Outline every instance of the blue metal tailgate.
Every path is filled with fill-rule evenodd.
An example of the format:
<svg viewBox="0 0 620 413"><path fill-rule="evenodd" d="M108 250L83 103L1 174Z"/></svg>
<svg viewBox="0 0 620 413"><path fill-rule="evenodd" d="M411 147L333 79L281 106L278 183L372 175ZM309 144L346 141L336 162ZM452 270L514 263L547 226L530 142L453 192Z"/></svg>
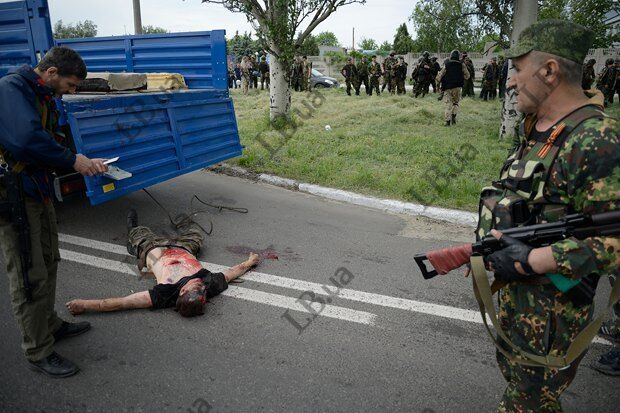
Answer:
<svg viewBox="0 0 620 413"><path fill-rule="evenodd" d="M0 3L0 77L6 74L9 68L25 64L36 65L40 59L53 45L53 40L47 0L23 0Z"/></svg>
<svg viewBox="0 0 620 413"><path fill-rule="evenodd" d="M134 93L126 95L82 95L64 96L64 104L77 152L92 158L111 158L119 156L120 160L114 165L133 174L131 178L115 181L105 177L86 177L87 194L93 205L99 204L186 173L205 167L242 154L233 104L228 95L228 90L181 90L170 93Z"/></svg>
<svg viewBox="0 0 620 413"><path fill-rule="evenodd" d="M189 89L213 88L227 91L227 55L224 29L212 31L122 36L56 40L57 45L70 47L78 52L85 61L89 71L98 72L104 71L115 72L135 72L139 73L170 72L183 74Z"/></svg>

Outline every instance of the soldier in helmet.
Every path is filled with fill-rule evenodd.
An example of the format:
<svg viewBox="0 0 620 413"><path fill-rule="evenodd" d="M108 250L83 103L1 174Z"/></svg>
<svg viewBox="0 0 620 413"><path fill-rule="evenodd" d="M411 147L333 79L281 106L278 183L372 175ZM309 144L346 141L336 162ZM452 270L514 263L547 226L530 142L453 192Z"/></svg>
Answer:
<svg viewBox="0 0 620 413"><path fill-rule="evenodd" d="M414 95L416 98L421 94L423 98L428 92L431 80L432 69L432 63L430 60L430 52L425 51L422 56L419 62L415 71L416 75L416 83L414 91Z"/></svg>
<svg viewBox="0 0 620 413"><path fill-rule="evenodd" d="M447 126L456 124L456 117L458 112L461 93L465 80L469 78L469 72L465 64L460 61L459 50L453 50L450 55L450 59L445 62L445 66L438 74L436 80L444 94L445 110L445 121Z"/></svg>

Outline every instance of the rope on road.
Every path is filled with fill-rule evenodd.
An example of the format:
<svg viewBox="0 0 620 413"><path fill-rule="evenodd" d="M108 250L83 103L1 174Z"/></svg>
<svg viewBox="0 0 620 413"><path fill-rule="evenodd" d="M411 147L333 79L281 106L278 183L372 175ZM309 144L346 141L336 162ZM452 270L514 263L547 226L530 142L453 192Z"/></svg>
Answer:
<svg viewBox="0 0 620 413"><path fill-rule="evenodd" d="M142 190L162 209L175 229L192 224L196 225L207 235L211 235L213 231L213 224L211 220L209 220L210 227L208 231L204 229L204 227L193 219L197 215L210 212L205 209L194 211L194 200L206 206L217 209L220 213L224 210L239 213L246 214L250 211L246 208L242 208L208 203L202 200L195 194L193 196L190 202L190 210L192 211L189 215L182 213L173 218L169 212L148 190L143 188Z"/></svg>

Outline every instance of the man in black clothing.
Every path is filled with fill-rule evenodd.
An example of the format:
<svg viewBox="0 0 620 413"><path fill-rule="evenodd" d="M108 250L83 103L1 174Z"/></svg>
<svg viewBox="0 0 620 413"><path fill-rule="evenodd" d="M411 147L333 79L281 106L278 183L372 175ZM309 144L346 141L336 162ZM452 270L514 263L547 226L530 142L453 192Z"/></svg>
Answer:
<svg viewBox="0 0 620 413"><path fill-rule="evenodd" d="M158 309L174 307L184 318L203 314L206 301L227 289L228 283L246 273L260 262L259 255L252 253L247 260L220 273L213 273L203 268L196 257L202 245L203 237L198 227L187 219L185 224L179 227L179 236L173 238L159 237L148 228L137 224L137 213L131 209L127 220L129 237L128 244L128 251L139 259L138 266L141 271L144 267L158 282L152 289L132 294L125 297L92 300L76 299L66 303L68 310L74 315L90 312L103 312L147 308Z"/></svg>

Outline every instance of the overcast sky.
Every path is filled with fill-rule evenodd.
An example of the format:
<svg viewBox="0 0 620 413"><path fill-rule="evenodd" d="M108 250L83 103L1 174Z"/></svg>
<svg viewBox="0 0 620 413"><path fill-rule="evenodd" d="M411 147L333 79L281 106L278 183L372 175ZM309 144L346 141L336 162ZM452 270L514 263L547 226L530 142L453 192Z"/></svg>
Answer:
<svg viewBox="0 0 620 413"><path fill-rule="evenodd" d="M365 5L354 4L343 7L318 26L314 33L325 31L333 31L343 46L350 47L352 42L352 31L355 26L356 44L361 37L374 38L379 44L386 40L392 43L397 26L406 22L411 34L413 28L408 19L413 10L415 0L367 0ZM200 0L141 0L142 18L143 25L151 25L163 27L172 32L223 29L227 30L227 37L231 37L237 30L241 33L253 30L243 14L229 12L222 5L202 4ZM98 36L133 34L132 0L48 0L52 23L60 19L67 24L90 19L98 26Z"/></svg>

